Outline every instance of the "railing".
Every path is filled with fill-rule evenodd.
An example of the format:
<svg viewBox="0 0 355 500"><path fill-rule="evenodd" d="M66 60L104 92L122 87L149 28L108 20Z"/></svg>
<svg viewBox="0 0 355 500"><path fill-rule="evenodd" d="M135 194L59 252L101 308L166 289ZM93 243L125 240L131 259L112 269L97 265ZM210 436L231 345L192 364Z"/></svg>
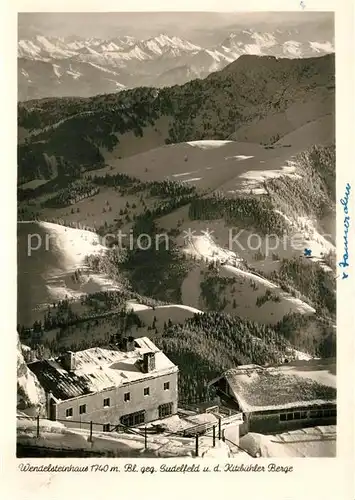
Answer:
<svg viewBox="0 0 355 500"><path fill-rule="evenodd" d="M200 423L188 428L184 429L180 431L183 436L187 436L187 437L204 434L216 427L216 424L206 423Z"/></svg>
<svg viewBox="0 0 355 500"><path fill-rule="evenodd" d="M195 425L186 429L180 431L168 433L164 432L164 437L187 438L195 438L195 457L199 457L199 438L203 436L212 439L212 446L215 447L217 439L225 442L227 441L242 451L252 456L248 451L243 449L238 445L225 437L222 428L222 420L220 417L217 424L204 423ZM103 432L116 432L120 431L132 434L144 439L144 449L148 450L148 440L149 434L147 430L147 426L142 430L136 428L128 427L122 424L106 424L90 421L82 421L70 420L70 424L79 424L81 429L81 425L86 424L89 426L89 434L88 441L92 443L94 434L100 434ZM17 415L17 419L25 419L36 423L36 437L39 438L41 433L40 424L41 421L52 422L63 422L68 424L68 419L59 419L52 421L47 418L42 418L38 416L34 417L22 415ZM102 431L97 431L93 430L94 425L102 427ZM206 434L206 433L212 431L212 436Z"/></svg>
<svg viewBox="0 0 355 500"><path fill-rule="evenodd" d="M243 423L243 414L240 412L230 415L231 416L222 417L222 423L223 425L227 425L231 424L235 422L242 421Z"/></svg>
<svg viewBox="0 0 355 500"><path fill-rule="evenodd" d="M233 446L237 448L238 450L247 454L252 458L258 458L253 455L247 450L241 447L229 439L224 436L224 433L222 439L222 440L229 443Z"/></svg>
<svg viewBox="0 0 355 500"><path fill-rule="evenodd" d="M51 420L47 418L42 418L38 416L34 417L27 416L23 415L17 415L17 419L25 419L33 421L36 421L36 432L37 438L40 437L40 421L44 420L48 422L58 422L68 424L68 422L71 424L79 424L79 428L82 429L82 425L88 425L89 429L89 441L92 441L92 436L96 433L117 431L118 428L122 429L122 432L125 432L137 435L141 437L145 437L145 433L133 428L128 427L121 424L113 424L105 423L105 424L92 421L75 420L61 419ZM94 431L93 428L95 426L102 427L102 431ZM108 431L104 430L108 428Z"/></svg>

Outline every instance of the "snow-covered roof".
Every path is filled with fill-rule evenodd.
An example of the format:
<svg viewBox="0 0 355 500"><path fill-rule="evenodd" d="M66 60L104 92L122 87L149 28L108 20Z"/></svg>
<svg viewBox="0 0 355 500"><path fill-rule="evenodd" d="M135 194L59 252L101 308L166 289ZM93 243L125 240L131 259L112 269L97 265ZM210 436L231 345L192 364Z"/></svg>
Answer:
<svg viewBox="0 0 355 500"><path fill-rule="evenodd" d="M336 402L336 388L335 365L334 359L315 359L307 361L302 360L273 367L263 367L256 365L246 365L228 370L220 377L210 382L213 386L220 378L225 378L234 397L243 411L248 412L283 409L294 407L317 405Z"/></svg>
<svg viewBox="0 0 355 500"><path fill-rule="evenodd" d="M159 350L149 338L143 337L134 340L136 349L127 353L116 348L105 348L97 347L75 352L75 370L71 372L67 371L60 362L60 358L38 361L27 365L37 377L41 385L47 393L51 392L56 400L66 400L116 387L146 378L154 378L161 375L175 372L179 369L171 362L163 352ZM142 372L140 363L144 353L154 352L155 356L155 368L147 373Z"/></svg>

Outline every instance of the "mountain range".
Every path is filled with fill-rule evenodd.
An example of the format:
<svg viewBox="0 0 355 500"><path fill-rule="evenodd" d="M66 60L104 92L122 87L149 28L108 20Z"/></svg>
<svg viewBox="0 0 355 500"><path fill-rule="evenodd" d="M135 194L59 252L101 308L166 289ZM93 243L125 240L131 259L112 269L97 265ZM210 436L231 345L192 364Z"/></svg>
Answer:
<svg viewBox="0 0 355 500"><path fill-rule="evenodd" d="M334 52L334 40L321 30L305 31L300 28L289 27L267 31L248 29L240 29L228 34L220 43L212 46L202 46L180 37L164 34L142 40L131 36L120 36L105 40L100 38L64 37L35 35L31 38L20 38L18 42L18 97L19 101L47 97L76 96L86 97L98 94L117 92L129 88L144 86L162 87L182 84L193 79L206 77L210 73L220 70L243 55L266 55L281 58L303 58L322 55Z"/></svg>
<svg viewBox="0 0 355 500"><path fill-rule="evenodd" d="M138 87L90 97L55 97L18 103L18 328L20 339L37 359L48 358L68 349L74 351L107 344L117 335L148 336L180 367L179 397L181 401L207 400L206 384L225 369L241 364L274 364L295 356L334 357L336 348L335 183L335 59L334 54L305 58L288 58L243 54L223 68L205 77L167 88ZM238 245L231 238L239 234ZM156 244L145 246L145 239ZM120 246L118 234L124 235Z"/></svg>

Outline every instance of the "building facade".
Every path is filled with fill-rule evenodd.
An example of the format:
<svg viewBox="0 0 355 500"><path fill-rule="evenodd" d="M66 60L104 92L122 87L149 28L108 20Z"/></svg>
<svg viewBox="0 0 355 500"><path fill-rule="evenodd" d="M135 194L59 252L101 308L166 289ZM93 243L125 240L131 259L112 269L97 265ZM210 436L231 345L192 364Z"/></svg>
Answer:
<svg viewBox="0 0 355 500"><path fill-rule="evenodd" d="M163 418L177 413L178 385L178 369L147 337L137 339L125 339L119 348L94 348L74 353L68 352L61 358L36 362L28 365L35 374L46 391L48 404L48 417L53 420L58 420L70 427L84 426L91 421L94 429L108 430L119 424L130 427Z"/></svg>
<svg viewBox="0 0 355 500"><path fill-rule="evenodd" d="M336 421L336 393L334 364L333 360L313 360L305 362L296 362L276 367L267 368L254 365L240 366L234 369L229 370L209 384L216 392L225 405L236 411L242 411L244 423L240 427L241 435L251 432L270 434L309 427L335 425Z"/></svg>

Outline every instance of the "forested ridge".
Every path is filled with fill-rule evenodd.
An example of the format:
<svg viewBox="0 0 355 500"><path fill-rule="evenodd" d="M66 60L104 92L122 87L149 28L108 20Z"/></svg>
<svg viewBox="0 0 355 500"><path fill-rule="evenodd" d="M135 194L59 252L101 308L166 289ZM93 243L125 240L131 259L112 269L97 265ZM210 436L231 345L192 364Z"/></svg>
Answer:
<svg viewBox="0 0 355 500"><path fill-rule="evenodd" d="M281 112L302 97L309 98L317 92L328 94L334 93L334 55L328 55L320 58L281 60L271 57L243 56L220 72L215 73L203 80L195 80L183 85L161 89L141 88L85 99L45 99L20 103L18 107L18 126L31 130L43 128L43 132L29 138L18 147L20 183L39 178L50 179L57 174L48 160L51 156L63 158L66 162L65 168L73 171L88 170L102 167L105 162L99 148L105 148L110 152L119 142L122 134L132 130L137 137L142 136L144 127L149 126L154 127L158 119L163 116L169 119L169 129L164 143L172 143L203 139L226 139L243 125L261 119L271 112ZM57 127L44 128L61 121Z"/></svg>
<svg viewBox="0 0 355 500"><path fill-rule="evenodd" d="M207 398L207 382L224 370L240 364L254 363L263 365L281 363L287 358L292 358L291 345L285 338L270 327L220 313L206 313L195 315L181 324L165 323L162 330L151 329L150 337L167 355L171 360L179 366L180 374L179 396L183 401ZM68 317L68 304L64 303L59 305L57 314L48 312L45 321L46 328L62 325L55 338L46 339L46 329L37 324L32 331L20 328L20 338L23 343L30 345L36 358L55 356L67 348L61 347L61 338L66 336L66 331L70 329L70 325L64 327L63 322L71 319L71 313ZM134 325L142 327L142 322L136 313L130 312L122 308L117 314L118 335L115 340L119 339L120 335L129 334L130 328ZM88 336L86 341L75 342L75 338L69 346L73 350L79 350L100 345L105 346L112 342L112 338L92 339ZM94 319L85 321L88 326L93 322L98 321ZM114 302L116 307L117 303L117 297ZM54 323L49 323L55 318Z"/></svg>
<svg viewBox="0 0 355 500"><path fill-rule="evenodd" d="M321 218L331 213L335 213L336 180L335 157L336 153L334 145L326 146L315 146L296 156L294 163L297 165L297 171L301 173L300 177L294 177L283 176L269 180L264 184L268 193L272 198L274 207L281 210L288 215L292 217L298 217L304 215L311 217Z"/></svg>

